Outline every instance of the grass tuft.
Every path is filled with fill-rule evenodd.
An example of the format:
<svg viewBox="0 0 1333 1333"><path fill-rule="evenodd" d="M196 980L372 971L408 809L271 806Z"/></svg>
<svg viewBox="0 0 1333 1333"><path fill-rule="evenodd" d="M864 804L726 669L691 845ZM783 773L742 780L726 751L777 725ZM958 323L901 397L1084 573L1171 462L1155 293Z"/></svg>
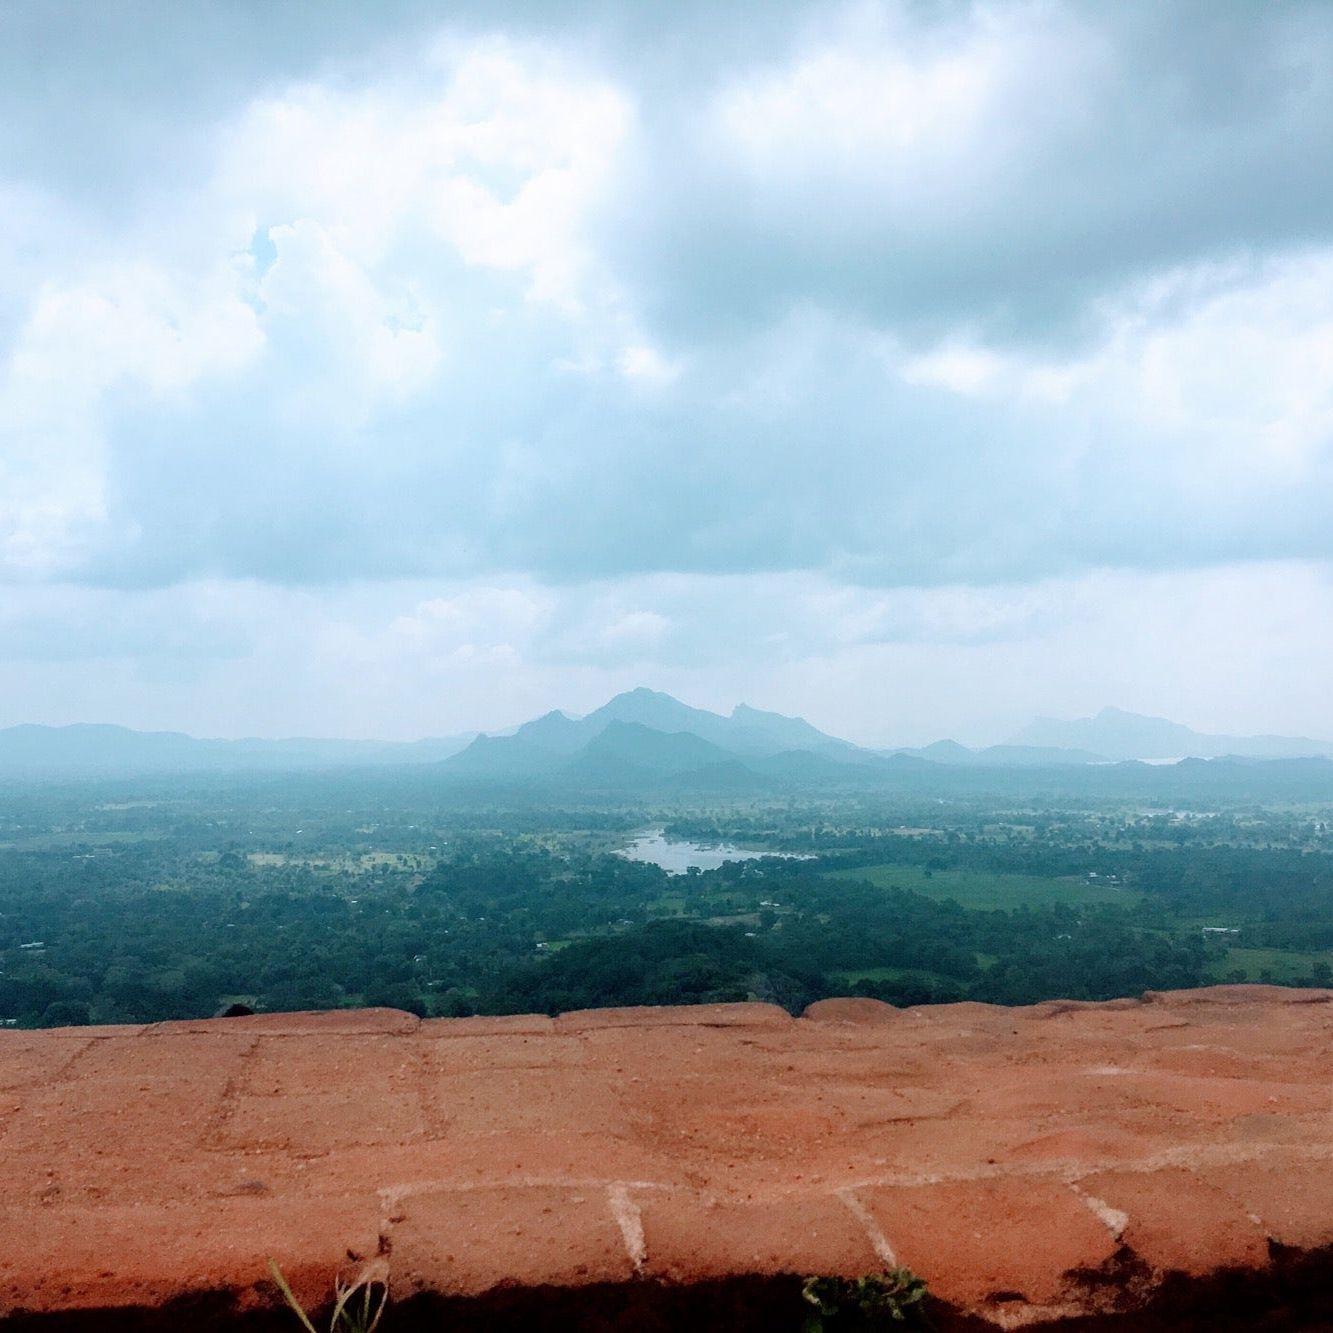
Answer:
<svg viewBox="0 0 1333 1333"><path fill-rule="evenodd" d="M373 1333L382 1318L388 1299L388 1283L370 1271L365 1271L355 1281L347 1282L340 1277L335 1280L335 1302L330 1316L329 1333ZM269 1258L269 1271L285 1300L308 1333L319 1333L310 1317L296 1298L276 1262Z"/></svg>

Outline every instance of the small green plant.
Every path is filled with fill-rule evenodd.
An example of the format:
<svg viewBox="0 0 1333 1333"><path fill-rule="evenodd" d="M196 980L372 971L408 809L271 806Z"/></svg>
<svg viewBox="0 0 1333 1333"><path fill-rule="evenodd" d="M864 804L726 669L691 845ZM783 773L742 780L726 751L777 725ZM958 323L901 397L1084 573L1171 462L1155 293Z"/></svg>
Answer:
<svg viewBox="0 0 1333 1333"><path fill-rule="evenodd" d="M906 1268L895 1268L884 1272L852 1279L818 1276L808 1278L802 1287L802 1297L815 1311L804 1322L804 1333L837 1333L885 1328L895 1324L911 1329L928 1329L932 1328L926 1309L927 1288L925 1281Z"/></svg>
<svg viewBox="0 0 1333 1333"><path fill-rule="evenodd" d="M373 1333L382 1318L388 1298L387 1282L373 1272L367 1271L350 1283L340 1277L335 1280L335 1301L330 1318L329 1333ZM317 1333L314 1324L294 1295L277 1264L270 1258L268 1265L271 1274L286 1302L296 1315L308 1333Z"/></svg>

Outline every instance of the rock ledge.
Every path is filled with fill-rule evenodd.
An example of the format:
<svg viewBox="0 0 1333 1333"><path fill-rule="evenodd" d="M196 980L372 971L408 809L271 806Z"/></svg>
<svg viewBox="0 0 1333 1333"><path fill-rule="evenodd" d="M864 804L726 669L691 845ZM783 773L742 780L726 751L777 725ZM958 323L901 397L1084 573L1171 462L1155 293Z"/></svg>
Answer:
<svg viewBox="0 0 1333 1333"><path fill-rule="evenodd" d="M272 1256L311 1307L326 1301L335 1277L374 1262L389 1276L395 1309L485 1310L493 1328L531 1292L548 1312L602 1327L709 1292L690 1318L738 1327L801 1274L860 1274L903 1263L928 1279L945 1327L1014 1327L1120 1314L1128 1327L1149 1328L1157 1303L1192 1299L1225 1284L1279 1289L1289 1271L1328 1291L1333 1263L1333 993L1247 986L1149 995L1142 1000L1004 1009L972 1004L901 1010L867 1000L823 1000L799 1019L760 1004L423 1022L393 1010L267 1015L195 1022L0 1034L0 1315L15 1326L106 1328L194 1303L194 1324L260 1317L275 1307L265 1263Z"/></svg>

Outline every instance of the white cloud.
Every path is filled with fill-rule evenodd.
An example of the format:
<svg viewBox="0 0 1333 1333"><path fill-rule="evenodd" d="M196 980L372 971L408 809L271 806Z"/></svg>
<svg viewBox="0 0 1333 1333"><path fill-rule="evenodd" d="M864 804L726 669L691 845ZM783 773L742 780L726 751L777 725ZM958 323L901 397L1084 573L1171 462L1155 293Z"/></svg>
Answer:
<svg viewBox="0 0 1333 1333"><path fill-rule="evenodd" d="M889 174L907 163L922 163L957 152L989 128L987 118L1006 90L1015 53L996 19L920 36L895 8L862 8L831 42L800 51L788 64L756 70L729 83L718 95L713 112L724 140L765 183L791 173L864 174L867 165Z"/></svg>
<svg viewBox="0 0 1333 1333"><path fill-rule="evenodd" d="M928 353L911 357L901 365L899 372L903 380L910 384L935 385L963 395L975 395L988 387L995 381L1002 363L994 353L961 345L943 347Z"/></svg>
<svg viewBox="0 0 1333 1333"><path fill-rule="evenodd" d="M435 49L410 88L390 81L352 91L308 83L253 103L221 133L216 169L197 190L162 197L133 247L110 258L46 257L52 268L32 295L1 373L0 570L15 576L60 576L140 539L146 515L113 512L112 478L121 465L107 438L115 416L188 413L200 385L248 368L254 374L234 397L257 404L281 435L375 428L375 419L435 383L453 348L472 342L478 321L503 322L529 302L550 304L568 321L593 313L608 353L630 333L583 233L633 125L633 110L625 94L549 53L489 40ZM519 274L525 285L489 311L469 269ZM664 383L674 372L659 354L637 345L622 363L623 373L647 382ZM213 425L194 420L183 426L179 448L212 448ZM244 454L248 442L234 438L221 447Z"/></svg>
<svg viewBox="0 0 1333 1333"><path fill-rule="evenodd" d="M619 355L616 362L619 371L625 378L653 386L668 385L678 378L681 372L679 365L669 360L653 347L644 345L626 347Z"/></svg>
<svg viewBox="0 0 1333 1333"><path fill-rule="evenodd" d="M238 296L236 266L223 261L200 276L169 274L151 264L130 260L100 268L74 283L51 282L36 293L0 374L0 576L40 577L87 560L100 542L116 540L107 509L105 444L101 420L109 394L143 394L151 403L181 395L202 377L235 373L258 355L263 339L252 309Z"/></svg>
<svg viewBox="0 0 1333 1333"><path fill-rule="evenodd" d="M337 249L365 267L392 269L401 246L445 245L467 264L524 274L530 297L577 310L594 295L586 287L597 278L585 234L588 216L609 186L634 124L633 105L622 89L537 47L490 39L471 43L441 42L406 82L395 77L352 91L309 83L255 103L227 134L215 188L227 208L248 213L259 227L313 223L326 230ZM419 255L418 262L429 273L428 255Z"/></svg>
<svg viewBox="0 0 1333 1333"><path fill-rule="evenodd" d="M1139 323L1126 358L1143 427L1154 426L1173 436L1207 441L1211 468L1244 470L1263 479L1274 474L1286 481L1308 475L1333 452L1333 250L1321 249L1271 263L1203 299L1176 319Z"/></svg>
<svg viewBox="0 0 1333 1333"><path fill-rule="evenodd" d="M1099 503L1121 514L1135 487L1170 500L1182 531L1209 527L1218 504L1240 519L1258 516L1265 501L1311 484L1327 488L1333 451L1333 249L1319 247L1262 263L1198 266L1163 275L1102 305L1103 339L1080 355L1042 357L955 342L888 361L905 383L935 386L989 403L1000 412L1028 403L1048 408L1049 449L1068 458L1081 456L1090 474L1116 473L1120 484L1086 499L1089 519L1096 520Z"/></svg>
<svg viewBox="0 0 1333 1333"><path fill-rule="evenodd" d="M360 399L360 411L369 411L381 395L391 400L407 397L430 382L441 358L435 318L428 307L414 298L410 289L389 293L378 287L366 270L338 248L329 232L316 222L302 220L270 227L267 234L276 256L258 286L257 296L266 326L305 328L307 339L318 338L327 350L313 368L317 373L314 386L301 386L294 408L317 420L324 410L345 411L348 392Z"/></svg>
<svg viewBox="0 0 1333 1333"><path fill-rule="evenodd" d="M1095 574L1025 586L856 591L808 575L628 579L558 590L525 583L369 583L316 592L251 583L207 582L133 593L57 587L0 590L0 722L104 720L222 735L311 733L410 737L507 726L554 707L587 712L616 691L645 683L724 711L738 701L808 715L818 726L870 744L924 743L949 733L968 743L999 741L1036 713L1083 716L1109 703L1182 720L1203 730L1333 735L1333 713L1323 678L1309 665L1333 655L1333 578L1316 564L1284 562L1165 574Z"/></svg>
<svg viewBox="0 0 1333 1333"><path fill-rule="evenodd" d="M310 681L281 704L410 731L413 687L513 714L568 679L582 703L646 670L721 704L732 658L765 662L773 704L814 697L822 662L837 681L890 668L921 691L963 682L945 658L989 669L979 728L1042 675L1034 643L1054 643L1047 675L1078 669L1109 698L1109 666L1135 682L1125 588L1160 600L1149 632L1192 671L1199 657L1177 631L1195 595L1272 601L1307 629L1264 629L1275 679L1293 674L1277 653L1322 644L1323 586L1299 560L1333 560L1333 186L1310 166L1333 154L1333 30L1318 6L1198 12L1185 48L1166 6L917 6L887 0L838 8L780 7L740 22L718 10L674 10L649 44L642 14L587 30L557 14L533 26L472 10L435 36L334 59L298 58L227 86L196 122L159 140L160 113L139 115L138 174L95 198L60 173L0 184L0 584L107 587L104 616L152 584L240 634L245 614L274 632L254 663ZM392 707L342 693L339 662L394 683ZM109 139L137 117L110 83ZM1082 654L1075 626L1110 624L1099 655ZM116 658L122 688L138 698L132 654ZM1202 617L1201 638L1226 643L1222 625Z"/></svg>

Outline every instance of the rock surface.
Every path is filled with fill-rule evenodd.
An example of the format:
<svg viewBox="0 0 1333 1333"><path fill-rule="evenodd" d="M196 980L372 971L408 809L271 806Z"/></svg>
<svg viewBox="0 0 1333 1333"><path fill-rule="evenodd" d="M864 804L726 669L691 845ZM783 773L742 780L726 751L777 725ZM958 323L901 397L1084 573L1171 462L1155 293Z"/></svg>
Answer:
<svg viewBox="0 0 1333 1333"><path fill-rule="evenodd" d="M388 1274L395 1306L419 1293L459 1299L524 1288L644 1290L784 1274L861 1274L903 1263L926 1278L947 1319L1009 1327L1146 1308L1173 1283L1229 1270L1262 1274L1281 1256L1315 1255L1333 1245L1333 992L1226 986L1099 1004L1053 1002L1016 1010L969 1004L899 1010L869 1000L824 1000L798 1019L761 1004L424 1022L394 1010L269 1015L145 1026L0 1033L0 1311L15 1317L149 1309L202 1293L224 1293L234 1310L273 1305L265 1261L275 1259L310 1306L326 1301L335 1279L373 1261Z"/></svg>

